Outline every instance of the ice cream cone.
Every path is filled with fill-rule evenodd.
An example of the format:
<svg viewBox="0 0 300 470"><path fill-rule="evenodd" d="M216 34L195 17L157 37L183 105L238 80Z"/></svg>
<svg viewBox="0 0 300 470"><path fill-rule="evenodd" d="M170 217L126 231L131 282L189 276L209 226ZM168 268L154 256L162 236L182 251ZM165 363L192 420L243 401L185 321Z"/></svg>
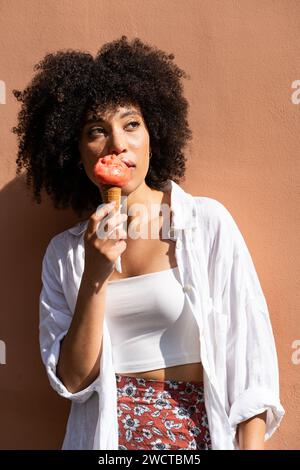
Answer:
<svg viewBox="0 0 300 470"><path fill-rule="evenodd" d="M117 201L116 202L114 210L115 212L119 212L121 204L121 188L116 186L107 185L102 185L104 203L109 203L113 201Z"/></svg>
<svg viewBox="0 0 300 470"><path fill-rule="evenodd" d="M114 208L114 212L120 212L121 200L121 188L116 186L107 185L103 184L102 186L103 196L103 202L105 203L109 203L113 201L117 201ZM122 273L121 261L121 257L119 256L116 261L115 265L115 269L120 273Z"/></svg>

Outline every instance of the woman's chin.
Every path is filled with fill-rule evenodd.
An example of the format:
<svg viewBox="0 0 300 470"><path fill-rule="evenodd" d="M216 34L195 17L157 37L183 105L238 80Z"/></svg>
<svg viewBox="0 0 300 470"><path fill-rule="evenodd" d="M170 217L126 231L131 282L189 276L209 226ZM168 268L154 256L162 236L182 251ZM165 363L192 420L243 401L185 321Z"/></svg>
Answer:
<svg viewBox="0 0 300 470"><path fill-rule="evenodd" d="M123 197L124 196L129 196L134 190L135 189L133 185L130 182L128 183L124 186L123 185L121 192Z"/></svg>
<svg viewBox="0 0 300 470"><path fill-rule="evenodd" d="M122 195L127 196L128 196L137 189L140 185L139 183L137 184L135 180L132 178L127 184L122 187Z"/></svg>

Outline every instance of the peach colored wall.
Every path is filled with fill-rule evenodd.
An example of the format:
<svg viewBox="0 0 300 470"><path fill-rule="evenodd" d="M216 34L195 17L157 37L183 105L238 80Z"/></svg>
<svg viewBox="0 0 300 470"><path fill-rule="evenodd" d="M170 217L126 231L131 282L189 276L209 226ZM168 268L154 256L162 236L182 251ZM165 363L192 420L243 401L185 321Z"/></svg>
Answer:
<svg viewBox="0 0 300 470"><path fill-rule="evenodd" d="M41 262L46 245L51 237L76 222L76 216L69 211L55 211L46 199L40 207L34 204L25 190L23 180L15 178L16 139L9 131L16 123L18 104L12 96L11 89L24 87L32 77L34 64L48 52L67 48L87 50L94 54L103 43L126 34L130 38L136 36L167 51L175 53L175 61L190 74L191 80L185 82L185 91L190 104L190 122L195 138L188 149L189 167L183 187L193 194L216 198L229 209L240 227L253 257L268 303L277 344L280 365L282 401L287 413L280 429L268 443L268 449L300 449L299 435L300 419L300 355L292 345L300 347L299 305L299 214L300 80L292 89L292 83L300 78L300 1L293 0L146 0L0 0L0 114L1 144L0 175L1 247L0 280L1 284L0 334L2 357L6 346L6 364L0 365L0 449L56 449L61 445L69 404L50 389L40 358L38 342L38 302Z"/></svg>

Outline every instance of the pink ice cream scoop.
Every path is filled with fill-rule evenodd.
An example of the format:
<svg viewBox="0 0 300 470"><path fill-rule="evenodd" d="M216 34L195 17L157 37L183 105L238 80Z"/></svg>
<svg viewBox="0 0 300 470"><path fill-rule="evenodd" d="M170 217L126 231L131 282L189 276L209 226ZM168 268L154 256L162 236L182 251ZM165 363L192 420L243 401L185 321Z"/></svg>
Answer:
<svg viewBox="0 0 300 470"><path fill-rule="evenodd" d="M131 176L131 172L130 168L115 155L108 155L99 159L94 168L94 177L100 184L119 187L125 186L129 181Z"/></svg>

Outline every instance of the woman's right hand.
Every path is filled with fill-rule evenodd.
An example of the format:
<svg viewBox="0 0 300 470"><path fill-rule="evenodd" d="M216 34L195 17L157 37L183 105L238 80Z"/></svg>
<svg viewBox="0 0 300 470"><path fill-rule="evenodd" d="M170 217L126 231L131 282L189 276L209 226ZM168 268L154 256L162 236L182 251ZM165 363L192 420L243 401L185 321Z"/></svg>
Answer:
<svg viewBox="0 0 300 470"><path fill-rule="evenodd" d="M104 204L101 208L91 215L84 237L85 249L85 261L84 274L91 280L97 282L106 282L113 271L115 262L120 255L125 251L127 245L125 239L127 238L127 234L120 224L124 222L128 218L127 214L121 214L119 213L111 214L114 210L114 205L108 204ZM110 214L110 218L106 218Z"/></svg>

